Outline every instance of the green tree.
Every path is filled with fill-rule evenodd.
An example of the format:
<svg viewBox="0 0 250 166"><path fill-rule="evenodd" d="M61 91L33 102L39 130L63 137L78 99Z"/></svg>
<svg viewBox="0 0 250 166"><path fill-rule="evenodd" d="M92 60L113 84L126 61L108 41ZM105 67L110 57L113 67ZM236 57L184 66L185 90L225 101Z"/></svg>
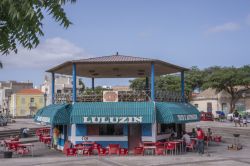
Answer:
<svg viewBox="0 0 250 166"><path fill-rule="evenodd" d="M245 93L250 90L250 66L244 66L239 68L231 67L215 68L217 69L210 73L212 74L207 75L204 85L203 84L204 89L209 88L213 88L217 90L218 92L223 90L229 94L231 96L230 101L230 112L233 112L235 108L235 103L241 98L243 93Z"/></svg>
<svg viewBox="0 0 250 166"><path fill-rule="evenodd" d="M138 79L130 80L129 79L130 84L130 88L134 90L142 90L146 89L146 79L144 78L136 78Z"/></svg>
<svg viewBox="0 0 250 166"><path fill-rule="evenodd" d="M77 0L1 0L0 3L0 52L7 55L12 51L17 52L17 46L20 45L25 48L31 49L36 47L39 43L39 37L44 35L42 28L43 25L42 22L44 18L44 13L46 12L53 17L56 22L57 22L65 28L68 28L71 23L67 17L62 7L65 3L69 2L72 3Z"/></svg>
<svg viewBox="0 0 250 166"><path fill-rule="evenodd" d="M185 92L190 98L191 96L191 92L192 92L197 88L201 88L204 82L204 80L206 73L196 67L192 67L189 71L185 72ZM164 75L166 76L161 76L156 78L155 83L155 89L161 91L181 91L181 82L180 75ZM138 79L130 80L130 88L136 90L140 90L145 89L146 85L146 79L144 78L136 78Z"/></svg>
<svg viewBox="0 0 250 166"><path fill-rule="evenodd" d="M187 90L192 92L193 91L196 89L201 89L202 86L204 82L204 78L205 78L207 73L199 69L198 67L194 66L189 70L190 71L185 72L185 83Z"/></svg>

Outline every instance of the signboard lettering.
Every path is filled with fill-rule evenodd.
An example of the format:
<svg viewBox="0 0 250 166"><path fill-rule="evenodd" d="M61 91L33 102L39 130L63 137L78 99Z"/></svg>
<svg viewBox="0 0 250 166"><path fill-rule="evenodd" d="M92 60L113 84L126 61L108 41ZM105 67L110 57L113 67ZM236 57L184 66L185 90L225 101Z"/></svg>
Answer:
<svg viewBox="0 0 250 166"><path fill-rule="evenodd" d="M176 115L176 116L179 122L180 121L186 121L193 120L197 120L198 118L197 114L191 114L187 115Z"/></svg>
<svg viewBox="0 0 250 166"><path fill-rule="evenodd" d="M37 119L37 121L49 123L50 121L50 117L46 117L38 116Z"/></svg>
<svg viewBox="0 0 250 166"><path fill-rule="evenodd" d="M143 117L83 117L83 123L87 123L91 124L89 123L97 124L114 123L142 123L143 119Z"/></svg>

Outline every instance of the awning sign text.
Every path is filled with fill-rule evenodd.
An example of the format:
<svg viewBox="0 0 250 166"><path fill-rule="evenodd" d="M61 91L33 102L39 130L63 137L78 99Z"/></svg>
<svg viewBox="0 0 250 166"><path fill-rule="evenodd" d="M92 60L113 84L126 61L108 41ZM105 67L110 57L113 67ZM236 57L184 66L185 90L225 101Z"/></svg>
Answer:
<svg viewBox="0 0 250 166"><path fill-rule="evenodd" d="M180 121L184 121L197 120L198 118L197 114L189 114L187 115L176 115L176 116L179 122Z"/></svg>
<svg viewBox="0 0 250 166"><path fill-rule="evenodd" d="M37 119L37 121L49 123L50 121L50 117L46 117L38 116Z"/></svg>
<svg viewBox="0 0 250 166"><path fill-rule="evenodd" d="M143 117L139 116L140 117L134 116L136 117L83 117L83 123L94 124L106 124L104 123L108 124L113 123L115 124L116 123L120 124L129 123L142 123L143 119Z"/></svg>

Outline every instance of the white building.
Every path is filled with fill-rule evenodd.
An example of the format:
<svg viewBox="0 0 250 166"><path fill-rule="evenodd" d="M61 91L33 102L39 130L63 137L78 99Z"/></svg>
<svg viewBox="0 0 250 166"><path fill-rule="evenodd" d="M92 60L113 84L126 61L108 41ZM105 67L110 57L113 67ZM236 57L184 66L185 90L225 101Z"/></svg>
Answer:
<svg viewBox="0 0 250 166"><path fill-rule="evenodd" d="M56 75L55 78L55 94L72 94L72 77L70 76L60 75ZM52 104L51 103L52 99L51 92L52 83L51 82L51 76L45 75L44 83L41 86L41 91L46 94L46 105ZM76 81L77 90L79 91L82 87L79 83L80 78L77 78Z"/></svg>
<svg viewBox="0 0 250 166"><path fill-rule="evenodd" d="M0 112L5 114L9 111L10 101L9 103L12 94L23 89L33 88L33 83L29 82L30 81L26 82L8 81L0 81Z"/></svg>

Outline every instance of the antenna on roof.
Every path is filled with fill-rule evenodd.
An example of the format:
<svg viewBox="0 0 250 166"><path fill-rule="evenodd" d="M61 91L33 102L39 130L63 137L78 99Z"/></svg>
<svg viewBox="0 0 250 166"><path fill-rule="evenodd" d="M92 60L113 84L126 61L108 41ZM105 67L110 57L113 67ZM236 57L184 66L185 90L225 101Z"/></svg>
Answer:
<svg viewBox="0 0 250 166"><path fill-rule="evenodd" d="M116 53L117 57L119 54L117 51Z"/></svg>

